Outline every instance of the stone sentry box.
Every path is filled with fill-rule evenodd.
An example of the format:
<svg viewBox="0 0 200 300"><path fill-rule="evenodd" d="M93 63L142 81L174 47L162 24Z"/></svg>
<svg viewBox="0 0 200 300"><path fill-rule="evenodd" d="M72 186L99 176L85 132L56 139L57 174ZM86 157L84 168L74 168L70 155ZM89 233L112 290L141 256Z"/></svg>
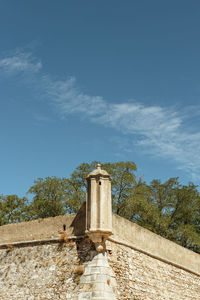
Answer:
<svg viewBox="0 0 200 300"><path fill-rule="evenodd" d="M111 180L110 176L106 171L101 169L101 165L98 163L97 169L90 173L87 177L87 191L86 214L86 233L89 237L95 244L98 251L102 251L105 247L105 241L112 233L112 211L111 188Z"/></svg>

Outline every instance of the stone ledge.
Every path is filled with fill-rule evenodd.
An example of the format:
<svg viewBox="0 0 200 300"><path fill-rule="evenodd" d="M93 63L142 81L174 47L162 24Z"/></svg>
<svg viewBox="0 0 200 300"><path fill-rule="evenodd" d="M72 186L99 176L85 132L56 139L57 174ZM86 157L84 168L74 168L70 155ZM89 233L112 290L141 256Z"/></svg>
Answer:
<svg viewBox="0 0 200 300"><path fill-rule="evenodd" d="M109 238L118 240L124 242L128 245L141 252L151 255L151 256L174 265L175 266L180 266L181 268L198 275L200 275L200 255L175 243L156 234L151 231L136 224L128 220L117 215L113 215L113 236Z"/></svg>
<svg viewBox="0 0 200 300"><path fill-rule="evenodd" d="M61 241L60 238L49 238L49 239L31 240L27 240L16 242L12 242L8 243L0 244L0 249L3 249L11 247L17 247L29 245L45 244L48 243L67 243ZM85 235L82 235L78 236L70 236L66 238L69 240L76 240L81 239L85 237Z"/></svg>
<svg viewBox="0 0 200 300"><path fill-rule="evenodd" d="M166 263L174 266L188 272L198 276L200 276L200 272L197 272L180 264L174 263L174 262L163 258L159 256L153 254L147 251L136 246L131 243L122 240L116 239L118 238L113 238L109 237L108 240L108 241L124 246L128 247L142 253L147 255L151 257Z"/></svg>

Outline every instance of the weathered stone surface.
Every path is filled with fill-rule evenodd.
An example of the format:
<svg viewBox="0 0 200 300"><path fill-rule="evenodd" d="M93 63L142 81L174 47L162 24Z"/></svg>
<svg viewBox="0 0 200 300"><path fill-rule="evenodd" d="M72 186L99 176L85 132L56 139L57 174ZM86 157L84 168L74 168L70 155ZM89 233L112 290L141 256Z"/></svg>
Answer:
<svg viewBox="0 0 200 300"><path fill-rule="evenodd" d="M106 171L101 169L101 165L98 163L97 169L90 173L87 178L87 190L86 213L86 232L89 237L96 245L96 249L103 251L104 246L103 243L112 233L112 210L111 187L111 180L110 176Z"/></svg>
<svg viewBox="0 0 200 300"><path fill-rule="evenodd" d="M99 300L104 300L108 299L112 300L116 300L115 294L116 290L116 285L115 276L110 266L109 266L106 253L100 253L96 252L92 260L88 262L87 266L85 268L85 273L81 276L80 280L80 284L75 292L79 295L74 298L80 300L84 299ZM90 293L88 293L88 288L90 289Z"/></svg>
<svg viewBox="0 0 200 300"><path fill-rule="evenodd" d="M95 247L87 238L74 242L70 241L62 244L49 244L30 246L12 247L5 249L0 249L0 300L20 300L73 299L75 295L79 300L88 299L108 300L113 299L110 295L110 291L114 291L117 300L194 300L200 299L200 277L125 246L109 242L109 250L107 254L108 261L100 256L96 255ZM104 296L102 296L102 287L104 291Z"/></svg>
<svg viewBox="0 0 200 300"><path fill-rule="evenodd" d="M179 245L156 234L128 220L117 215L113 215L113 235L111 239L123 241L127 244L140 252L148 253L153 256L170 263L178 265L186 269L196 273L200 275L200 255Z"/></svg>
<svg viewBox="0 0 200 300"><path fill-rule="evenodd" d="M118 296L118 300L128 300L126 299L135 300L195 300L200 299L200 277L185 271L181 269L156 259L127 247L113 243L109 247L112 252L108 257L109 263L112 267L116 277L117 284L117 288L120 292L120 296Z"/></svg>
<svg viewBox="0 0 200 300"><path fill-rule="evenodd" d="M152 232L125 219L114 214L112 217L113 225L112 223L113 235L111 238L123 240L137 250L141 250L151 254L151 255L181 266L198 274L200 274L200 255L178 245L157 235ZM67 235L80 235L85 233L85 203L80 211L77 215L69 215L37 220L15 224L0 226L0 244L7 244L15 242L21 242L29 240L43 240L49 238L59 238L60 236L59 232L63 230L63 225L66 225L66 231Z"/></svg>
<svg viewBox="0 0 200 300"><path fill-rule="evenodd" d="M88 239L84 241L71 242L59 244L49 244L33 246L18 247L14 247L10 249L0 249L0 299L3 300L27 300L66 299L71 299L74 295L74 289L79 285L80 279L80 274L76 272L77 268L83 265L90 259L90 251L93 247Z"/></svg>
<svg viewBox="0 0 200 300"><path fill-rule="evenodd" d="M48 299L99 300L195 300L200 299L200 256L118 216L112 215L111 204L111 188L109 175L99 167L87 176L88 184L87 206L84 203L78 214L32 221L32 222L1 226L0 231L0 300L44 300ZM85 236L86 232L90 238ZM113 231L113 236L109 237Z"/></svg>

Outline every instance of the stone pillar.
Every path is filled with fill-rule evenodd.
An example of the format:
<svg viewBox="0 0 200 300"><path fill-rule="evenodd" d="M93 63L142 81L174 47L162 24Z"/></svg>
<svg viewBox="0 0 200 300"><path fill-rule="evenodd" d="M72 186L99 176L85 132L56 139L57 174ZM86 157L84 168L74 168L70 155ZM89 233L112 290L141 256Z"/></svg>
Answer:
<svg viewBox="0 0 200 300"><path fill-rule="evenodd" d="M108 236L112 234L112 215L111 184L111 180L110 176L106 171L101 169L101 165L98 163L97 169L90 173L87 178L87 191L86 214L86 233L89 237L95 244L98 251L103 251L105 247L105 241L108 237Z"/></svg>

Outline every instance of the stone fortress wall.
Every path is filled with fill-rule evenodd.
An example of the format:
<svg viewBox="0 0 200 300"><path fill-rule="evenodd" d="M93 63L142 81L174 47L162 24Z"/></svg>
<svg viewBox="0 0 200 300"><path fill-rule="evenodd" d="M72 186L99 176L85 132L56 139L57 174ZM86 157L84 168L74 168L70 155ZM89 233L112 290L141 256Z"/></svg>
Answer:
<svg viewBox="0 0 200 300"><path fill-rule="evenodd" d="M44 300L48 299L99 300L194 300L200 299L200 255L184 248L116 215L112 215L111 198L111 179L109 174L98 165L96 169L87 176L87 200L77 214L37 220L29 222L0 226L0 300Z"/></svg>
<svg viewBox="0 0 200 300"><path fill-rule="evenodd" d="M81 280L84 276L84 271L93 260L96 254L94 245L84 233L85 227L85 205L78 214L36 220L30 222L0 226L0 300L23 299L27 300L66 299L75 299L83 286ZM114 289L116 299L158 300L169 299L179 300L200 299L200 256L195 253L173 243L149 231L118 216L113 215L113 234L106 243L106 256L113 273L106 283L110 287L113 276L115 280ZM85 288L86 297L90 293L91 281ZM80 299L91 299L89 298L80 297Z"/></svg>

